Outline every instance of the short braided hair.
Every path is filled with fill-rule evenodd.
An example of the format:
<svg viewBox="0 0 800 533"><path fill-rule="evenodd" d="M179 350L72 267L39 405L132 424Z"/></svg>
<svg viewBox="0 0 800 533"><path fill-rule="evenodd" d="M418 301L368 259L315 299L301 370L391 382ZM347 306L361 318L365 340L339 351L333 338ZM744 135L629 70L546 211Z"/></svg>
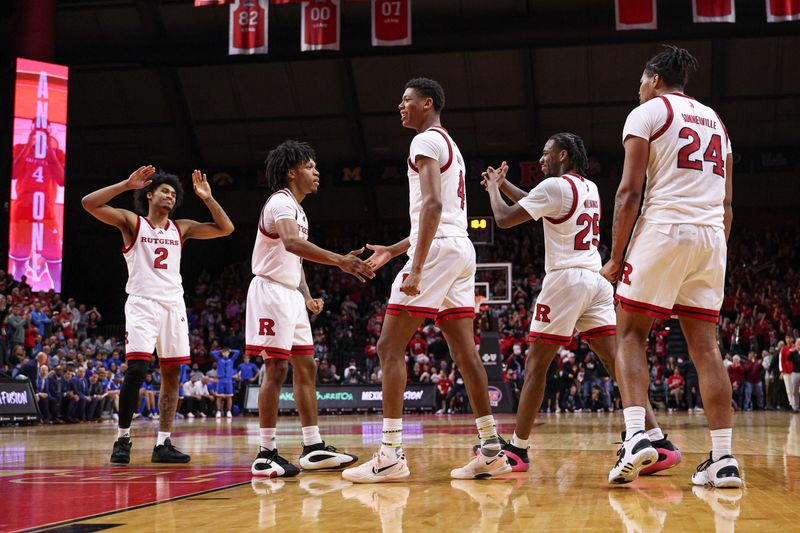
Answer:
<svg viewBox="0 0 800 533"><path fill-rule="evenodd" d="M677 47L673 45L663 45L664 50L653 57L645 64L645 72L651 77L657 73L667 86L677 88L682 90L688 82L690 72L698 70L699 64L697 59L689 52L685 49Z"/></svg>
<svg viewBox="0 0 800 533"><path fill-rule="evenodd" d="M588 167L588 158L584 142L582 138L572 133L563 132L552 135L549 140L553 141L561 149L566 150L571 163L572 163L574 171L585 177Z"/></svg>

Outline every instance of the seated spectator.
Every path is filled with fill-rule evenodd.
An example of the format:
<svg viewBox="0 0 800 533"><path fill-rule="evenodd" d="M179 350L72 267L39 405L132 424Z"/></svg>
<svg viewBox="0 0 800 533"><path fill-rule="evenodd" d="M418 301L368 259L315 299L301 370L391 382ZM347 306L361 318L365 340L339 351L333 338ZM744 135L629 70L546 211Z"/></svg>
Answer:
<svg viewBox="0 0 800 533"><path fill-rule="evenodd" d="M338 383L339 379L339 376L335 374L335 371L328 362L327 360L322 360L319 365L318 375L318 383L325 385L330 385Z"/></svg>
<svg viewBox="0 0 800 533"><path fill-rule="evenodd" d="M685 381L678 368L676 366L667 380L667 383L669 391L669 399L672 405L668 404L668 411L672 412L677 409L680 409L683 402L684 391L685 385Z"/></svg>
<svg viewBox="0 0 800 533"><path fill-rule="evenodd" d="M563 399L561 409L568 412L582 412L583 408L583 403L577 391L577 386L573 384L569 388L566 395Z"/></svg>
<svg viewBox="0 0 800 533"><path fill-rule="evenodd" d="M344 383L347 384L353 385L362 383L363 381L362 375L358 368L356 364L356 360L351 358L348 367L344 371Z"/></svg>

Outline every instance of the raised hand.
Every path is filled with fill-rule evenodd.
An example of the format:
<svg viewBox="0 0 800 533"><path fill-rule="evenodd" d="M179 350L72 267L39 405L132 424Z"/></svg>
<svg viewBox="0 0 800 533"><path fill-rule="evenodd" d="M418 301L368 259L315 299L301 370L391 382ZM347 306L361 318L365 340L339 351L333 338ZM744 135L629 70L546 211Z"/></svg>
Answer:
<svg viewBox="0 0 800 533"><path fill-rule="evenodd" d="M324 301L320 297L315 299L310 299L306 301L306 306L312 313L315 316L319 315L323 309L324 305Z"/></svg>
<svg viewBox="0 0 800 533"><path fill-rule="evenodd" d="M206 200L212 197L210 186L207 180L206 174L203 173L199 170L194 170L192 176L194 190L198 197L204 200Z"/></svg>
<svg viewBox="0 0 800 533"><path fill-rule="evenodd" d="M366 248L374 252L372 255L366 259L366 262L375 272L393 258L393 256L388 247L381 245L375 245L367 244Z"/></svg>
<svg viewBox="0 0 800 533"><path fill-rule="evenodd" d="M482 174L482 179L481 184L487 191L490 184L501 187L505 181L509 168L506 161L503 161L497 170L490 166Z"/></svg>
<svg viewBox="0 0 800 533"><path fill-rule="evenodd" d="M147 165L139 168L130 175L126 183L129 189L142 189L146 187L151 183L150 176L156 172L156 169L151 165Z"/></svg>

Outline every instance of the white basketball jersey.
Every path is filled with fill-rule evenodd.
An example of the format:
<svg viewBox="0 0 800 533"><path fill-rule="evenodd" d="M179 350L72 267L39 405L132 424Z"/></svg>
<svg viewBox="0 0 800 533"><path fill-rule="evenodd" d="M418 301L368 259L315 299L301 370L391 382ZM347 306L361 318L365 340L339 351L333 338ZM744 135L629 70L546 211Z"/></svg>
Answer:
<svg viewBox="0 0 800 533"><path fill-rule="evenodd" d="M286 250L277 231L276 222L283 219L292 219L296 221L300 237L307 240L308 236L308 222L304 211L289 189L281 189L270 196L262 209L252 259L252 274L263 277L293 288L300 286L302 258Z"/></svg>
<svg viewBox="0 0 800 533"><path fill-rule="evenodd" d="M410 242L412 248L416 245L419 227L419 219L422 203L419 173L415 163L417 156L424 156L438 161L441 174L441 195L442 209L440 221L435 237L467 237L467 211L465 181L465 163L458 147L443 127L436 126L416 135L412 141L409 153L408 166L410 220L411 225Z"/></svg>
<svg viewBox="0 0 800 533"><path fill-rule="evenodd" d="M599 227L601 212L601 206L597 185L574 172L562 176L545 179L525 197L518 202L535 220L543 218L545 244L545 271L548 273L555 270L569 268L583 268L596 272L601 269L601 259L597 249L599 242Z"/></svg>
<svg viewBox="0 0 800 533"><path fill-rule="evenodd" d="M623 142L630 135L649 140L650 145L645 196L641 215L648 223L708 225L724 228L724 202L726 186L726 161L732 147L725 127L715 110L681 93L671 93L651 99L633 110L628 116L623 133Z"/></svg>
<svg viewBox="0 0 800 533"><path fill-rule="evenodd" d="M139 216L133 240L127 248L123 246L123 254L126 261L129 276L125 291L129 294L171 304L183 301L183 292L180 268L182 245L182 236L180 230L174 221L168 220L164 228L155 227L146 217Z"/></svg>

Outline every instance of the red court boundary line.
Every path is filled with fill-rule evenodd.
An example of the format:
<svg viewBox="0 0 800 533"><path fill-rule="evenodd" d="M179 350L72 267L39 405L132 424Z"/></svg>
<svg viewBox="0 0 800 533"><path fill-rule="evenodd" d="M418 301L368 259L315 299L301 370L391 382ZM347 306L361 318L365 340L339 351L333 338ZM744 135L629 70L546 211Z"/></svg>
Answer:
<svg viewBox="0 0 800 533"><path fill-rule="evenodd" d="M16 530L16 532L21 533L40 531L46 531L56 527L74 524L87 520L95 519L116 514L140 509L190 498L216 492L249 484L252 481L246 481L185 495L175 497L163 500L128 507L67 520L59 522L48 523L21 530Z"/></svg>

